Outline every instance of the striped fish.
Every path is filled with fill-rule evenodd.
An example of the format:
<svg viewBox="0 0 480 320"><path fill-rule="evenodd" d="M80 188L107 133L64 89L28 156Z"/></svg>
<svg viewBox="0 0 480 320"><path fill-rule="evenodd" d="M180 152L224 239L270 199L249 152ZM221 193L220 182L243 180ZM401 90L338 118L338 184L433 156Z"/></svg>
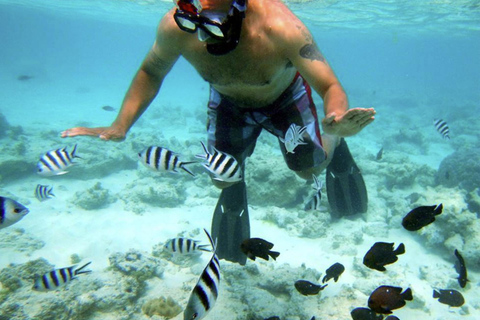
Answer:
<svg viewBox="0 0 480 320"><path fill-rule="evenodd" d="M37 184L35 191L35 196L40 202L47 200L51 198L51 196L55 196L52 191L53 189L53 187L48 188L50 187L47 185L45 185Z"/></svg>
<svg viewBox="0 0 480 320"><path fill-rule="evenodd" d="M51 271L36 279L34 284L33 289L37 291L43 292L55 290L63 286L73 279L75 279L77 275L83 274L87 274L91 272L91 270L86 270L81 270L88 266L92 262L89 262L79 268L76 268L76 265Z"/></svg>
<svg viewBox="0 0 480 320"><path fill-rule="evenodd" d="M314 194L306 204L304 209L307 211L314 210L320 210L321 206L320 206L322 194L321 192L323 185L314 174L313 176L314 184L313 188L316 192Z"/></svg>
<svg viewBox="0 0 480 320"><path fill-rule="evenodd" d="M218 259L215 252L215 245L209 233L205 230L204 230L209 239L213 249L213 254L208 264L205 268L191 294L186 308L184 312L184 320L199 320L204 318L213 307L218 296L218 291L220 280L220 267Z"/></svg>
<svg viewBox="0 0 480 320"><path fill-rule="evenodd" d="M9 198L4 197L0 196L0 229L5 228L19 221L26 215L29 213L29 210L24 206L16 201Z"/></svg>
<svg viewBox="0 0 480 320"><path fill-rule="evenodd" d="M180 237L171 239L165 244L165 248L170 252L174 253L184 254L199 253L199 251L203 251L210 252L211 250L207 248L209 245L198 245L198 241L190 239Z"/></svg>
<svg viewBox="0 0 480 320"><path fill-rule="evenodd" d="M284 143L287 153L294 153L294 149L299 145L306 144L303 140L303 135L305 132L307 128L306 126L302 127L299 126L293 123L292 123L285 134L285 138L280 138L280 141Z"/></svg>
<svg viewBox="0 0 480 320"><path fill-rule="evenodd" d="M140 162L148 168L154 171L167 171L177 173L179 168L183 170L189 174L195 176L185 165L192 163L195 163L195 161L189 162L183 162L179 160L179 155L165 148L156 146L149 146L142 151L138 154Z"/></svg>
<svg viewBox="0 0 480 320"><path fill-rule="evenodd" d="M39 161L37 165L37 172L39 175L46 176L61 175L69 172L65 170L74 164L73 158L81 158L75 155L77 145L75 145L73 150L71 153L67 152L66 147L59 149L49 151L42 156Z"/></svg>
<svg viewBox="0 0 480 320"><path fill-rule="evenodd" d="M449 134L449 128L448 123L441 119L434 119L434 125L437 131L442 135L443 139L449 140L450 139Z"/></svg>
<svg viewBox="0 0 480 320"><path fill-rule="evenodd" d="M206 160L207 161L203 165L206 169L214 175L214 179L219 181L230 182L237 182L242 180L242 169L238 161L232 156L226 153L220 151L213 147L214 152L210 153L207 148L203 142L201 142L202 146L204 150L205 154L200 154L195 156L198 158Z"/></svg>

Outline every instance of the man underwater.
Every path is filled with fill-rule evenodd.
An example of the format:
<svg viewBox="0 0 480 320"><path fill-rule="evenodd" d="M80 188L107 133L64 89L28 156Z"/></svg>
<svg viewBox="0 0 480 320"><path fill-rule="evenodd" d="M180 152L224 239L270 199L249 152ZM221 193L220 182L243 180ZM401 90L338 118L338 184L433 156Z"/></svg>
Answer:
<svg viewBox="0 0 480 320"><path fill-rule="evenodd" d="M135 76L125 97L118 115L111 126L94 128L76 127L62 132L62 137L72 137L80 135L94 136L104 140L124 141L128 131L156 97L164 79L180 56L184 57L210 85L210 98L208 104L208 148L231 154L243 166L245 159L252 154L259 135L263 128L282 140L292 123L306 129L303 138L304 144L298 145L293 153L287 151L283 142L279 145L289 168L302 178L309 179L327 169L327 193L332 211L338 216L349 215L366 211L368 199L364 182L343 138L354 135L359 132L374 120L375 110L371 108L349 108L347 97L339 81L316 45L311 34L304 24L280 0L175 0L176 6L166 13L159 24L155 41ZM222 190L212 221L212 235L217 244L217 256L245 265L246 257L240 250L240 243L250 236L250 232L245 182L231 183L212 179L213 183ZM323 135L321 135L317 112L311 94L311 87L323 98L325 116L322 121Z"/></svg>

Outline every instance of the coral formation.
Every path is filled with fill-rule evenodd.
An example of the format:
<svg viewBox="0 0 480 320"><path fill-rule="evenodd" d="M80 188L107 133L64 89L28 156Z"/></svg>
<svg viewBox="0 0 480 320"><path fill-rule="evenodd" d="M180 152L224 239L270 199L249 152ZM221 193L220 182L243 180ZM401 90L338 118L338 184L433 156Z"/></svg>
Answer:
<svg viewBox="0 0 480 320"><path fill-rule="evenodd" d="M182 307L172 298L170 296L166 298L165 297L161 297L147 301L142 307L142 311L148 316L151 317L154 315L165 317L165 319L170 319L178 315L182 311Z"/></svg>
<svg viewBox="0 0 480 320"><path fill-rule="evenodd" d="M35 238L29 234L25 232L25 230L21 228L16 228L12 229L2 230L2 235L0 238L0 247L8 247L18 252L23 252L30 255L35 251L40 249L45 246L45 242L39 239Z"/></svg>
<svg viewBox="0 0 480 320"><path fill-rule="evenodd" d="M102 187L100 182L97 182L94 186L84 191L80 191L75 193L74 197L72 202L76 205L86 210L96 210L107 206L115 201L115 198L111 196L108 190Z"/></svg>
<svg viewBox="0 0 480 320"><path fill-rule="evenodd" d="M468 191L469 192L480 187L480 147L473 147L469 148L461 148L448 156L441 162L436 177L436 181L441 184L448 187L454 187L458 186Z"/></svg>

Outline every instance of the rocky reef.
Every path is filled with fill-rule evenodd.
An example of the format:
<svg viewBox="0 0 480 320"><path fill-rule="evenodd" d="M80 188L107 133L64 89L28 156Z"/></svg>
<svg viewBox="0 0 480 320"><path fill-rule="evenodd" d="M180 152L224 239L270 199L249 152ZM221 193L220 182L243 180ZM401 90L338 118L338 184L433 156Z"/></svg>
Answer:
<svg viewBox="0 0 480 320"><path fill-rule="evenodd" d="M436 180L441 184L447 187L459 187L469 192L477 188L480 188L480 147L472 147L470 148L461 148L448 156L442 161L436 175Z"/></svg>
<svg viewBox="0 0 480 320"><path fill-rule="evenodd" d="M176 316L181 312L182 312L182 308L173 298L169 297L165 298L166 297L159 297L159 298L148 300L142 307L142 311L149 317L156 315L160 316L166 319L170 319Z"/></svg>

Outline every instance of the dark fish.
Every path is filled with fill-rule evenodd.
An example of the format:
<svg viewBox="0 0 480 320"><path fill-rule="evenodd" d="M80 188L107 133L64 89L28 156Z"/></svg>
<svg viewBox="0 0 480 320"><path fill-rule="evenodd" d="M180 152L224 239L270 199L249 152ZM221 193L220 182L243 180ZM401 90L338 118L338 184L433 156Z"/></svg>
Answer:
<svg viewBox="0 0 480 320"><path fill-rule="evenodd" d="M203 165L207 170L213 174L215 180L227 182L237 182L242 180L242 170L241 166L237 160L233 156L226 153L218 150L213 146L213 152L211 154L203 142L200 142L203 148L205 153L203 154L196 155L196 157L207 161Z"/></svg>
<svg viewBox="0 0 480 320"><path fill-rule="evenodd" d="M398 259L397 255L404 254L405 252L405 247L403 243L398 246L396 250L394 250L394 243L376 242L365 255L363 260L363 264L368 267L380 271L386 271L385 265L391 264L397 261Z"/></svg>
<svg viewBox="0 0 480 320"><path fill-rule="evenodd" d="M468 280L467 277L467 271L464 259L463 258L457 249L456 248L454 253L458 260L455 264L455 268L457 272L459 275L458 279L459 285L463 288L465 287Z"/></svg>
<svg viewBox="0 0 480 320"><path fill-rule="evenodd" d="M151 170L156 171L168 171L173 173L177 173L179 168L193 176L195 176L189 169L185 167L187 165L195 162L196 161L188 162L183 162L179 159L179 155L172 151L166 148L157 146L150 146L142 150L138 155L139 159L142 164Z"/></svg>
<svg viewBox="0 0 480 320"><path fill-rule="evenodd" d="M271 317L263 319L265 320L279 320L281 319L277 316L273 316Z"/></svg>
<svg viewBox="0 0 480 320"><path fill-rule="evenodd" d="M208 264L205 268L191 293L186 307L184 311L184 320L202 320L214 306L217 300L220 281L220 266L216 251L215 245L209 233L204 228L204 230L208 237L212 246L213 254Z"/></svg>
<svg viewBox="0 0 480 320"><path fill-rule="evenodd" d="M378 161L382 159L383 155L384 148L382 147L378 152L376 156L376 160Z"/></svg>
<svg viewBox="0 0 480 320"><path fill-rule="evenodd" d="M26 75L21 75L17 77L17 80L20 81L26 81L30 80L34 78L34 76Z"/></svg>
<svg viewBox="0 0 480 320"><path fill-rule="evenodd" d="M35 197L41 202L49 199L53 196L55 196L53 193L53 187L51 187L47 185L43 185L37 184L35 191Z"/></svg>
<svg viewBox="0 0 480 320"><path fill-rule="evenodd" d="M0 196L0 229L5 228L19 221L26 215L30 212L25 206L12 199Z"/></svg>
<svg viewBox="0 0 480 320"><path fill-rule="evenodd" d="M439 292L435 290L433 290L433 298L440 298L437 300L441 303L446 304L452 307L459 307L463 305L465 301L463 295L459 292L455 290L439 290Z"/></svg>
<svg viewBox="0 0 480 320"><path fill-rule="evenodd" d="M383 320L400 320L398 317L394 316L393 317L392 315L387 317Z"/></svg>
<svg viewBox="0 0 480 320"><path fill-rule="evenodd" d="M333 278L336 283L340 275L344 272L345 268L342 264L338 263L335 263L326 270L326 274L322 280L322 283L324 283L328 281Z"/></svg>
<svg viewBox="0 0 480 320"><path fill-rule="evenodd" d="M435 221L435 216L440 215L443 209L443 204L438 205L428 206L421 206L416 208L412 210L404 217L402 221L402 225L406 230L411 231L417 231Z"/></svg>
<svg viewBox="0 0 480 320"><path fill-rule="evenodd" d="M442 135L443 139L449 140L450 139L449 134L449 128L448 123L441 119L434 119L434 125L437 131Z"/></svg>
<svg viewBox="0 0 480 320"><path fill-rule="evenodd" d="M386 314L391 314L392 310L400 308L406 305L406 300L413 300L412 292L410 288L406 289L402 294L402 287L386 286L381 286L376 289L372 293L369 298L368 303L368 307L372 310L377 313Z"/></svg>
<svg viewBox="0 0 480 320"><path fill-rule="evenodd" d="M106 105L108 106L103 106L102 109L106 111L110 111L111 112L116 111L116 109L114 107L110 106Z"/></svg>
<svg viewBox="0 0 480 320"><path fill-rule="evenodd" d="M351 315L353 320L382 320L383 316L382 315L378 315L373 311L367 308L359 307L360 308L356 308L351 311Z"/></svg>
<svg viewBox="0 0 480 320"><path fill-rule="evenodd" d="M317 285L311 282L304 280L299 280L295 282L295 287L299 293L306 296L311 295L315 295L317 294L327 286L328 285L320 286L322 285Z"/></svg>
<svg viewBox="0 0 480 320"><path fill-rule="evenodd" d="M275 260L280 254L279 252L271 251L274 245L274 244L260 238L251 238L244 240L241 244L241 250L246 256L252 260L254 260L258 257L265 260L269 260L269 256Z"/></svg>
<svg viewBox="0 0 480 320"><path fill-rule="evenodd" d="M33 288L34 290L44 292L54 290L66 284L73 279L78 275L83 274L87 274L91 272L91 270L81 271L86 267L92 262L89 262L77 269L76 266L74 266L58 269L53 270L36 279Z"/></svg>

